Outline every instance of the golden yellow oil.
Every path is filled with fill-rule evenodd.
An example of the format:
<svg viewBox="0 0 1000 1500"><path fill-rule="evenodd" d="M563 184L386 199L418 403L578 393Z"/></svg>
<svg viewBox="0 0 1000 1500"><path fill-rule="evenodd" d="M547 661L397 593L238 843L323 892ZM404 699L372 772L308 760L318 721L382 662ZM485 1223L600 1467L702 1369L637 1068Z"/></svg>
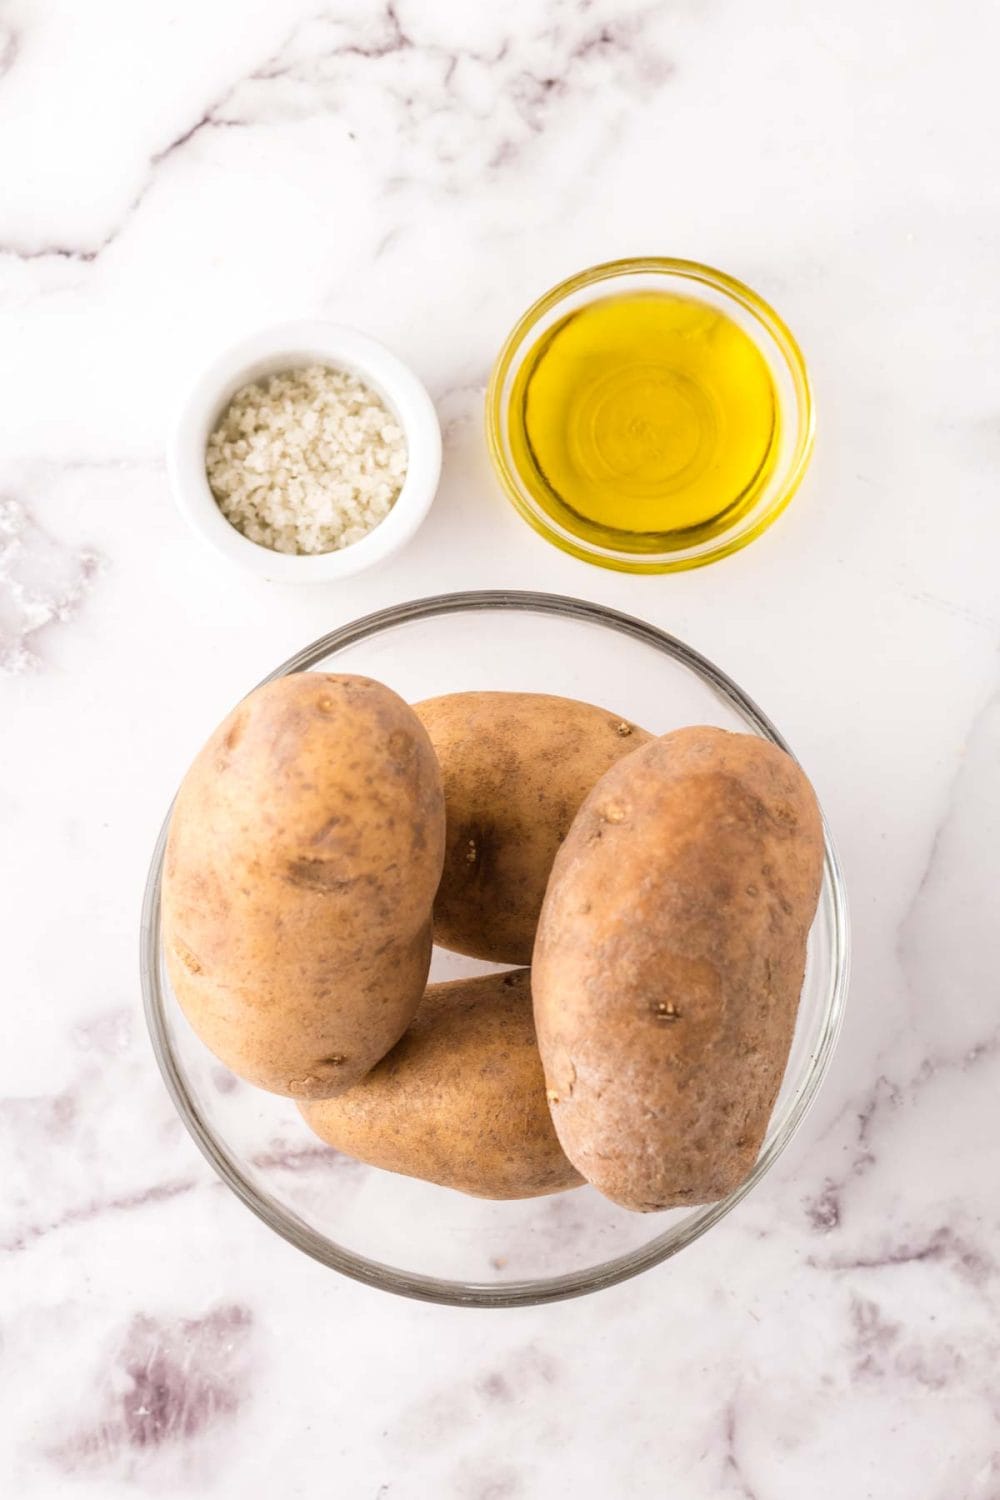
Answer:
<svg viewBox="0 0 1000 1500"><path fill-rule="evenodd" d="M674 549L720 534L752 506L773 467L779 440L779 404L770 367L750 337L725 313L695 298L652 292L606 296L571 313L542 333L523 361L511 389L509 419L511 453L518 472L538 505L556 522L580 538L636 553Z"/></svg>

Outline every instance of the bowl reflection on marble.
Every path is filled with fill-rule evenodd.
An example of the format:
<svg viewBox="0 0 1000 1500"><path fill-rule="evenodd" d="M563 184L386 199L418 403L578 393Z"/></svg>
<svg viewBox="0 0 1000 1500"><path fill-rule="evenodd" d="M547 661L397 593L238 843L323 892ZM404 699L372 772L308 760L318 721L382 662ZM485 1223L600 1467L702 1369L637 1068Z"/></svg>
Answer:
<svg viewBox="0 0 1000 1500"><path fill-rule="evenodd" d="M170 988L163 965L160 937L160 888L166 825L152 855L142 922L142 977L147 1021L163 1077L184 1123L215 1169L249 1208L293 1245L334 1269L385 1290L452 1305L513 1306L550 1301L594 1291L650 1268L687 1246L727 1214L764 1175L793 1136L830 1063L843 1008L848 970L848 930L843 880L829 835L819 907L810 938L806 973L793 1045L764 1146L752 1172L734 1193L707 1207L638 1215L619 1208L588 1187L526 1201L489 1202L362 1165L325 1147L309 1132L292 1101L254 1089L221 1066L190 1029ZM514 690L561 694L597 703L658 733L695 722L754 733L784 745L776 729L734 682L683 643L638 620L582 601L534 593L492 592L447 595L390 608L332 632L280 666L270 677L303 670L342 670L381 679L410 701L459 690ZM442 979L487 971L491 966L436 949L431 976Z"/></svg>

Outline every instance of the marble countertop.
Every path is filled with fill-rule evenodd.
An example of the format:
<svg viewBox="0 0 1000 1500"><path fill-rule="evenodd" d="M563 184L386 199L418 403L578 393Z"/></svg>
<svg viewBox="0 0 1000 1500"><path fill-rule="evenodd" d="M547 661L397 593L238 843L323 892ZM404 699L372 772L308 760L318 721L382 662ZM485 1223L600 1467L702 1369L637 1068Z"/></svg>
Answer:
<svg viewBox="0 0 1000 1500"><path fill-rule="evenodd" d="M444 0L209 3L7 0L0 19L0 820L4 1014L0 1074L0 1467L17 1497L337 1495L338 1500L607 1500L865 1500L996 1500L1000 1493L1000 923L997 919L1000 818L1000 360L1000 183L994 146L1000 14L989 3L808 6L793 0L525 0L481 9ZM812 774L837 836L852 896L856 966L844 1036L831 1073L799 1137L757 1192L697 1246L640 1279L575 1303L515 1312L442 1311L344 1281L274 1237L219 1185L179 1125L155 1069L140 1015L136 947L144 869L167 799L205 730L265 672L315 635L381 605L442 590L543 587L621 607L672 630L721 663L777 719ZM490 474L479 422L484 384L500 338L533 296L582 265L636 251L685 255L725 267L773 300L800 336L815 374L821 437L802 495L767 536L719 566L673 578L634 578L589 568L548 548L507 506ZM359 323L415 365L435 397L447 435L443 489L417 540L382 570L335 587L296 591L227 571L187 533L172 506L162 460L167 419L197 368L227 342L268 321L311 313Z"/></svg>

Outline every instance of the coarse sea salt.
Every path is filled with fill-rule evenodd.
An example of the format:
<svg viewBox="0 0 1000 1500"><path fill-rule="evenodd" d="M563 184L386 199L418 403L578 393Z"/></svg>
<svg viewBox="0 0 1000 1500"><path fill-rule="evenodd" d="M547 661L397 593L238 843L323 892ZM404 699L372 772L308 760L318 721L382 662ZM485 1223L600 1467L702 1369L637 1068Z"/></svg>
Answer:
<svg viewBox="0 0 1000 1500"><path fill-rule="evenodd" d="M387 517L402 488L408 466L405 435L377 393L352 373L320 364L283 372L242 388L231 400L211 433L206 450L206 474L214 496L225 518L248 539L280 553L315 554L340 550L362 539Z"/></svg>

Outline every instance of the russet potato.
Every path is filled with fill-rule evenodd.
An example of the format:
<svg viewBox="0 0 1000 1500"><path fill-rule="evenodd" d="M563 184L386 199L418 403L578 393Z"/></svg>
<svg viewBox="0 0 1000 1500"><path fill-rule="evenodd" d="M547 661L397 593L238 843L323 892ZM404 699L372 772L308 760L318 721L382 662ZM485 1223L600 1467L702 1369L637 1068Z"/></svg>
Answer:
<svg viewBox="0 0 1000 1500"><path fill-rule="evenodd" d="M756 1160L786 1065L804 973L807 940L819 893L824 853L822 819L811 786L796 762L776 746L753 736L695 727L657 738L606 773L587 798L555 860L538 929L532 973L536 1023L553 1120L565 1153L586 1179L608 1197L630 1209L644 1211L712 1202L737 1187Z"/></svg>
<svg viewBox="0 0 1000 1500"><path fill-rule="evenodd" d="M413 711L390 689L363 677L305 672L269 682L247 697L214 732L186 775L171 816L163 879L163 940L168 973L179 1001L196 1032L219 1058L242 1077L276 1093L320 1099L354 1084L392 1047L411 1021L424 990L430 962L432 903L442 869L445 821L441 777L427 734Z"/></svg>
<svg viewBox="0 0 1000 1500"><path fill-rule="evenodd" d="M529 973L524 970L430 985L412 1024L393 1050L360 1083L333 1099L301 1103L302 1114L315 1133L340 1151L372 1165L488 1199L516 1199L549 1194L578 1185L581 1180L559 1146L546 1103L544 1078L535 1040Z"/></svg>
<svg viewBox="0 0 1000 1500"><path fill-rule="evenodd" d="M539 911L555 855L579 807L597 780L613 765L651 739L643 729L602 708L553 695L507 692L468 692L442 696L415 704L415 710L426 728L442 768L447 814L447 834L444 870L434 909L435 942L454 951L499 963L530 964Z"/></svg>

